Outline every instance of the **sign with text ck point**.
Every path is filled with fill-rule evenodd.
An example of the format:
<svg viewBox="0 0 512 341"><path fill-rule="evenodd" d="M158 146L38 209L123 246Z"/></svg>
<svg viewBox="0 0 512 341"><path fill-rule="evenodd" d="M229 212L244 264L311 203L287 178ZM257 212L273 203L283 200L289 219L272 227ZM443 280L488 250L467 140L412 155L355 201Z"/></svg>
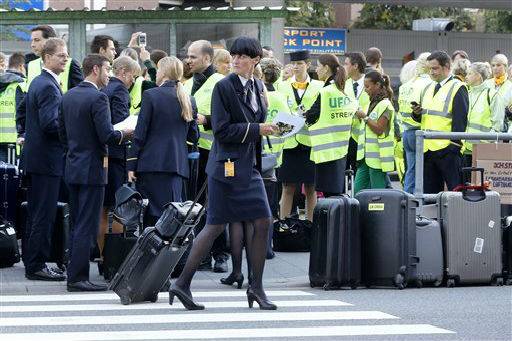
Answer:
<svg viewBox="0 0 512 341"><path fill-rule="evenodd" d="M338 55L343 55L346 50L346 29L318 28L307 28L285 27L284 30L284 52L288 53L301 50L309 50L311 54L315 54L332 53Z"/></svg>

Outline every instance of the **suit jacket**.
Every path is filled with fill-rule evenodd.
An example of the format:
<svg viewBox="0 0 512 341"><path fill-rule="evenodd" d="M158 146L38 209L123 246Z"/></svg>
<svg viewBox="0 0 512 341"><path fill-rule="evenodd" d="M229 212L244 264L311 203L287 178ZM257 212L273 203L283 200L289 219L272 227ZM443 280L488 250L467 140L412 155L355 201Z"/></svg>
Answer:
<svg viewBox="0 0 512 341"><path fill-rule="evenodd" d="M111 122L108 96L97 89L92 83L82 82L76 87L70 90L63 96L59 116L59 129L60 137L67 150L66 157L65 181L70 184L95 185L105 185L106 179L103 160L107 153L106 144L117 144L122 143L122 133L114 129Z"/></svg>
<svg viewBox="0 0 512 341"><path fill-rule="evenodd" d="M127 165L128 170L140 172L159 172L176 173L188 179L189 174L187 141L196 143L199 137L196 120L186 123L181 116L181 108L177 98L175 81L168 81L159 87L147 90L143 93L141 109L139 113L136 129ZM197 108L191 96L194 115L197 118Z"/></svg>
<svg viewBox="0 0 512 341"><path fill-rule="evenodd" d="M124 120L129 116L130 102L130 96L128 90L122 81L112 76L107 86L100 91L104 92L108 96L111 116L111 123L114 125ZM108 149L108 154L110 158L125 159L126 157L125 153L126 149L125 145L118 146L110 145Z"/></svg>
<svg viewBox="0 0 512 341"><path fill-rule="evenodd" d="M259 108L256 114L244 100L245 96L244 88L237 74L230 74L215 85L212 95L211 114L214 142L209 157L206 170L208 175L220 181L245 186L250 182L253 168L256 162L257 169L261 171L261 137L259 133L259 124L265 121L267 110L264 91L264 83L255 79L254 88ZM235 177L225 177L224 162L229 159L235 163Z"/></svg>
<svg viewBox="0 0 512 341"><path fill-rule="evenodd" d="M25 135L26 139L24 147L25 170L30 173L55 176L62 176L64 164L64 150L59 138L58 132L59 128L58 119L58 114L62 93L56 80L47 72L44 69L41 74L34 79L31 84L25 97L26 103L26 131Z"/></svg>

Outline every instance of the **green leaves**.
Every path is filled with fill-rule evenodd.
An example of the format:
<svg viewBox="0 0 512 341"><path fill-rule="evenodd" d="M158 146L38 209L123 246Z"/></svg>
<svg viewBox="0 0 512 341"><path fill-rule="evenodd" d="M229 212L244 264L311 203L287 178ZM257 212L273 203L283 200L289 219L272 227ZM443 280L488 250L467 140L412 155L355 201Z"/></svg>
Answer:
<svg viewBox="0 0 512 341"><path fill-rule="evenodd" d="M317 3L306 1L286 0L285 2L287 7L298 7L301 9L297 12L290 12L287 14L285 26L294 27L333 27L335 20L333 6L329 4Z"/></svg>

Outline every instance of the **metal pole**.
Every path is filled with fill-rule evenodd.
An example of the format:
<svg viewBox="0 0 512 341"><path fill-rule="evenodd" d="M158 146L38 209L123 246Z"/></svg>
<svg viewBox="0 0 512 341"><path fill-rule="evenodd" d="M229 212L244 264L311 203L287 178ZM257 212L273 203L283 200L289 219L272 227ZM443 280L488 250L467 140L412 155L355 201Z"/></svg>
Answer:
<svg viewBox="0 0 512 341"><path fill-rule="evenodd" d="M493 141L497 142L505 140L512 140L512 134L508 133L476 133L454 132L439 132L418 130L415 132L416 136L416 158L415 181L415 190L414 194L419 202L417 213L421 215L423 203L425 197L424 193L424 155L423 151L425 139L438 139L461 140L470 140Z"/></svg>

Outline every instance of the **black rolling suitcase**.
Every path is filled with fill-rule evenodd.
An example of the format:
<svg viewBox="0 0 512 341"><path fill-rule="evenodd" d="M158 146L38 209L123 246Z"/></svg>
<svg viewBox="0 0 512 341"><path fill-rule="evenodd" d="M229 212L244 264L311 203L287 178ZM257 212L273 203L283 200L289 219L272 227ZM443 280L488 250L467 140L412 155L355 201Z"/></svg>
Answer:
<svg viewBox="0 0 512 341"><path fill-rule="evenodd" d="M18 168L16 164L16 152L15 145L8 145L8 163L0 161L0 206L1 204L0 212L5 220L9 221L14 226L16 226L17 210L17 205L18 191L20 187L20 181L21 179Z"/></svg>
<svg viewBox="0 0 512 341"><path fill-rule="evenodd" d="M13 226L10 222L4 220L0 225L0 268L12 266L20 261L20 255L16 236L16 232Z"/></svg>
<svg viewBox="0 0 512 341"><path fill-rule="evenodd" d="M412 195L400 190L388 189L376 189L374 190L364 190L358 193L356 197L360 204L360 215L362 259L362 280L367 287L376 286L395 286L400 289L406 288L407 284L414 281L418 287L422 284L417 278L417 268L418 258L416 252L416 212L417 202Z"/></svg>
<svg viewBox="0 0 512 341"><path fill-rule="evenodd" d="M57 210L51 241L50 258L46 261L56 263L58 267L64 270L67 264L69 255L69 244L70 222L69 206L67 203L57 202ZM21 205L21 218L22 220L20 225L23 229L22 248L22 256L26 251L30 231L28 212L28 203L24 201Z"/></svg>
<svg viewBox="0 0 512 341"><path fill-rule="evenodd" d="M343 196L319 199L314 211L311 241L311 249L309 267L309 277L311 287L323 286L325 290L347 286L355 289L361 281L361 243L359 227L359 204L357 200L343 194Z"/></svg>
<svg viewBox="0 0 512 341"><path fill-rule="evenodd" d="M146 228L128 255L110 284L109 289L114 291L120 298L122 304L127 305L131 303L146 301L156 302L158 298L158 293L187 249L192 240L192 232L204 212L204 207L196 203L206 188L207 183L205 181L194 202L172 203L159 220L160 224L155 227ZM175 216L170 215L170 211L175 211ZM185 209L187 214L181 214Z"/></svg>

